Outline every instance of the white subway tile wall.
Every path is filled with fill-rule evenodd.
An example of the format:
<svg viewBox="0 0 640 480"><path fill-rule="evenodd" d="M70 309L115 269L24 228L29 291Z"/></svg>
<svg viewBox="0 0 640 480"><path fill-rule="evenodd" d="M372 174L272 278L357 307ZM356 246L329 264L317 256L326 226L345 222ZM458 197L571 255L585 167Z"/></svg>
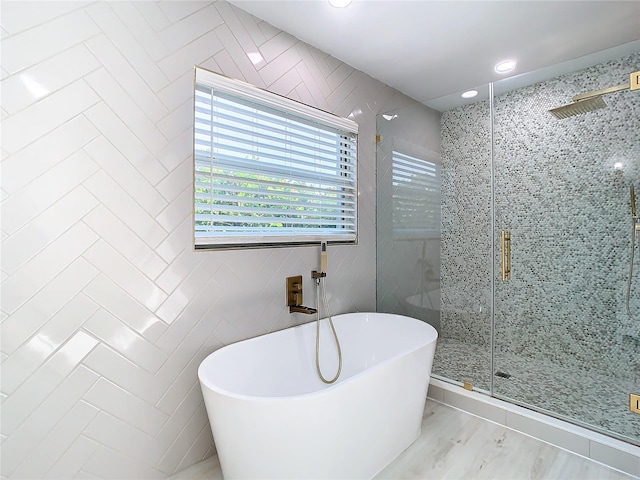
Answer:
<svg viewBox="0 0 640 480"><path fill-rule="evenodd" d="M375 309L375 116L379 113L416 104L404 95L225 2L174 1L158 2L3 1L0 5L2 46L1 73L2 163L1 196L1 318L2 371L1 478L163 478L204 459L215 452L197 377L197 367L205 356L225 344L312 320L308 316L290 315L284 305L284 278L304 274L307 303L315 302L309 272L318 266L319 249L308 247L243 251L193 252L191 236L192 127L193 69L196 64L357 121L360 126L359 152L360 234L358 246L329 247L328 291L334 313Z"/></svg>

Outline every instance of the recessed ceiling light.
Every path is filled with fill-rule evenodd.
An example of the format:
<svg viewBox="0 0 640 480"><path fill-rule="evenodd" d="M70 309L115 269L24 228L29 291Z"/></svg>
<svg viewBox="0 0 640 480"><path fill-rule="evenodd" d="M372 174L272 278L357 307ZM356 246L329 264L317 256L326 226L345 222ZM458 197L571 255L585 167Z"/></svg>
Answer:
<svg viewBox="0 0 640 480"><path fill-rule="evenodd" d="M496 64L494 68L497 73L507 73L514 70L517 64L517 61L513 59L509 59L500 62Z"/></svg>
<svg viewBox="0 0 640 480"><path fill-rule="evenodd" d="M353 0L329 0L329 3L334 7L339 8L343 8L349 5L352 1Z"/></svg>
<svg viewBox="0 0 640 480"><path fill-rule="evenodd" d="M461 94L462 98L472 98L478 95L478 91L476 90L470 90Z"/></svg>

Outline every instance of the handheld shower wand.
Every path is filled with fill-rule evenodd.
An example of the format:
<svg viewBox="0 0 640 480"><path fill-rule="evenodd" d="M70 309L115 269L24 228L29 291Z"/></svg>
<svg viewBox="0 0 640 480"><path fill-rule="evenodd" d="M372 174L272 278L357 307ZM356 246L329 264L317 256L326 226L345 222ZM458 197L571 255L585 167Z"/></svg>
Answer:
<svg viewBox="0 0 640 480"><path fill-rule="evenodd" d="M325 279L327 275L327 242L322 240L320 254L320 271L312 271L312 277L316 282L316 299L317 303L316 316L316 368L319 378L326 384L331 384L337 381L340 375L342 368L342 352L339 339L333 323L326 292ZM320 363L320 322L321 298L323 303L335 342L337 350L338 360L338 365L336 373L334 377L330 379L324 377L321 370Z"/></svg>
<svg viewBox="0 0 640 480"><path fill-rule="evenodd" d="M316 280L316 285L319 285L321 279L327 277L327 244L326 240L321 242L320 259L320 266L319 271L312 271L312 278Z"/></svg>
<svg viewBox="0 0 640 480"><path fill-rule="evenodd" d="M324 240L321 243L321 253L320 270L322 273L326 273L327 269L327 244Z"/></svg>
<svg viewBox="0 0 640 480"><path fill-rule="evenodd" d="M626 299L626 310L629 317L634 318L631 312L630 303L631 291L634 269L634 261L636 242L640 236L640 216L637 216L634 186L630 185L630 197L631 215L632 225L631 246L629 266L629 272L627 284Z"/></svg>

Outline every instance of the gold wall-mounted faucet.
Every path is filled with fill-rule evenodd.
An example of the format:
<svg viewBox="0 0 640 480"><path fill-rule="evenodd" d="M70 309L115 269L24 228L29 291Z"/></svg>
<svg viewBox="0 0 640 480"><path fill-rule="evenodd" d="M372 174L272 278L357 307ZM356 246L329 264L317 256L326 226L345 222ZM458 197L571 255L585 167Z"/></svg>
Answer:
<svg viewBox="0 0 640 480"><path fill-rule="evenodd" d="M290 313L295 313L314 314L318 312L315 308L307 307L302 305L303 300L302 277L300 274L299 276L287 277L286 282L286 290L287 306L289 307Z"/></svg>

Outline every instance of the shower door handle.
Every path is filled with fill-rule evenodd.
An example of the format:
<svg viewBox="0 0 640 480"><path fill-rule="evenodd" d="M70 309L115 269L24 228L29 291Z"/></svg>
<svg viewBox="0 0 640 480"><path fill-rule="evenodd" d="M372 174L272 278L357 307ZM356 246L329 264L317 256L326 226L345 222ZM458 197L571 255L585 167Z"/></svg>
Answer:
<svg viewBox="0 0 640 480"><path fill-rule="evenodd" d="M511 259L511 242L510 231L503 230L501 233L501 266L502 280L504 281L510 279Z"/></svg>

